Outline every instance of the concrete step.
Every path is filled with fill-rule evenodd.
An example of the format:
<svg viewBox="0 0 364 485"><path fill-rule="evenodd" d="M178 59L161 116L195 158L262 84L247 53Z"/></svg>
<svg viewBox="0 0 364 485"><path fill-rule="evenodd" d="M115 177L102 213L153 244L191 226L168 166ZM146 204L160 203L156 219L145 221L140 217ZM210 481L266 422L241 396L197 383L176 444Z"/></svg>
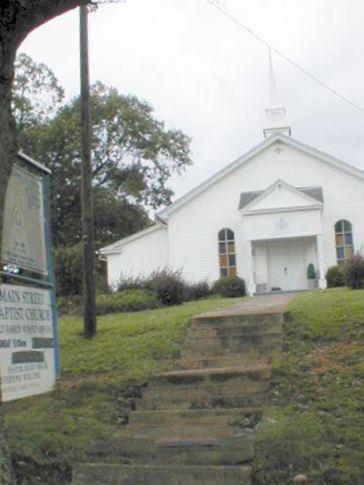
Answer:
<svg viewBox="0 0 364 485"><path fill-rule="evenodd" d="M168 426L185 425L199 425L236 427L240 428L252 427L262 418L262 409L259 407L245 407L247 408L223 409L194 409L190 410L144 411L135 411L130 414L129 419L129 424L131 427L136 426L143 426L147 427L164 425Z"/></svg>
<svg viewBox="0 0 364 485"><path fill-rule="evenodd" d="M267 365L253 365L249 366L216 368L208 369L179 370L157 374L152 378L148 387L152 388L156 386L160 387L164 386L166 387L175 386L173 387L192 385L195 387L199 385L208 383L217 384L229 382L241 382L242 379L248 382L253 381L268 381L271 377L271 367Z"/></svg>
<svg viewBox="0 0 364 485"><path fill-rule="evenodd" d="M208 369L230 367L250 367L254 365L257 367L262 366L269 366L273 359L276 352L265 353L264 356L256 350L252 350L248 352L239 352L235 353L231 352L227 353L222 353L211 356L206 356L202 357L197 353L184 354L184 357L175 362L176 368L178 370Z"/></svg>
<svg viewBox="0 0 364 485"><path fill-rule="evenodd" d="M269 379L271 375L271 368L267 367L253 367L187 370L176 371L162 374L154 377L148 387L144 392L140 409L145 410L166 409L188 409L221 407L230 408L258 405L262 403L265 393L269 386Z"/></svg>
<svg viewBox="0 0 364 485"><path fill-rule="evenodd" d="M262 354L270 354L282 347L282 335L279 331L274 333L265 334L221 335L212 335L204 337L188 338L185 344L181 354L182 359L192 355L201 356L209 356L224 353L249 353L254 352Z"/></svg>
<svg viewBox="0 0 364 485"><path fill-rule="evenodd" d="M283 331L283 323L281 320L277 321L265 321L261 322L253 321L246 323L242 323L238 321L232 321L228 319L223 321L220 319L216 321L210 320L208 324L204 321L194 321L188 330L187 335L193 337L201 337L208 336L213 333L218 334L232 335L236 334L240 335L249 334L254 334L258 335L281 332Z"/></svg>
<svg viewBox="0 0 364 485"><path fill-rule="evenodd" d="M253 312L246 314L231 314L224 312L225 313L207 314L198 316L192 319L191 328L202 327L222 327L231 325L234 326L244 326L257 329L261 326L267 328L267 326L276 325L281 329L284 322L284 317L283 313L270 312L260 313Z"/></svg>
<svg viewBox="0 0 364 485"><path fill-rule="evenodd" d="M244 393L243 395L237 392L234 396L219 394L201 396L201 395L187 397L182 395L179 395L174 398L172 396L169 400L159 397L149 397L144 401L142 401L140 408L142 410L178 410L222 408L223 409L249 407L262 406L265 400L266 391L259 391L261 392Z"/></svg>
<svg viewBox="0 0 364 485"><path fill-rule="evenodd" d="M247 466L230 467L224 466L173 466L165 465L161 466L149 465L118 465L114 464L84 463L75 466L73 474L73 485L157 485L251 485L251 468Z"/></svg>
<svg viewBox="0 0 364 485"><path fill-rule="evenodd" d="M223 426L211 428L207 426L169 427L163 427L131 429L126 433L119 434L97 443L90 454L91 458L97 462L133 464L151 463L157 465L167 464L174 465L207 465L211 466L230 465L240 465L251 462L253 458L253 437L251 432L243 430L230 430Z"/></svg>

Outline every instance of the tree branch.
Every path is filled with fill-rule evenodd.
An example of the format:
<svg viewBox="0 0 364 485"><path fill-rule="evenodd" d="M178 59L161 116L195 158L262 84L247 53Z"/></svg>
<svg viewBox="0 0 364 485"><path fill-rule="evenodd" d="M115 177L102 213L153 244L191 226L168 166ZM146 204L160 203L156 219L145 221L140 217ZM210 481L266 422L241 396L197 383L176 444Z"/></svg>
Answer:
<svg viewBox="0 0 364 485"><path fill-rule="evenodd" d="M0 41L7 37L15 37L18 46L30 32L49 20L70 10L79 6L82 0L2 0L0 7ZM88 4L92 0L85 0Z"/></svg>

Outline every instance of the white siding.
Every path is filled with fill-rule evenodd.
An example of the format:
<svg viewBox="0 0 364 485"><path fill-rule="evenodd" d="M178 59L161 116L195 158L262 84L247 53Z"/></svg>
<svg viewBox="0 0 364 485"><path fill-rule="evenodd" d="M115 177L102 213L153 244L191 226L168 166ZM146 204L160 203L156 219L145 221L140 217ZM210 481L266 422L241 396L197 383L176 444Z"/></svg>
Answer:
<svg viewBox="0 0 364 485"><path fill-rule="evenodd" d="M336 263L334 225L336 221L342 218L350 220L353 226L354 245L357 251L364 243L364 181L310 155L281 143L282 152L277 153L273 144L208 189L203 192L170 215L169 223L169 245L170 265L175 268L183 268L186 277L190 280L199 280L203 278L213 280L219 277L219 268L217 250L217 233L222 228L227 227L235 231L238 271L243 278L248 277L244 254L250 250L249 244L245 244L242 217L238 210L240 192L264 190L279 178L295 187L322 186L324 195L323 229L324 269Z"/></svg>
<svg viewBox="0 0 364 485"><path fill-rule="evenodd" d="M243 217L244 227L244 235L247 240L276 239L291 237L302 237L310 235L322 234L321 217L321 212L318 208L314 210L307 210L287 212L282 211L280 212L265 214L256 214L246 215Z"/></svg>
<svg viewBox="0 0 364 485"><path fill-rule="evenodd" d="M113 287L119 280L121 276L148 276L153 270L165 268L168 264L168 242L167 231L163 226L157 230L148 234L142 236L123 245L120 254L107 255L108 269L108 284Z"/></svg>

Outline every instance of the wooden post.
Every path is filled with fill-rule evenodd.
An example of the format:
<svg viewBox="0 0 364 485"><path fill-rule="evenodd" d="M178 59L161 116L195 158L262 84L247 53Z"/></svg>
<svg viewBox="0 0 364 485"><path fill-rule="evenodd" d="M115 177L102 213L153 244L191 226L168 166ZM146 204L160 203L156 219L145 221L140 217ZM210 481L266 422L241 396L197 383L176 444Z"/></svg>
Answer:
<svg viewBox="0 0 364 485"><path fill-rule="evenodd" d="M84 337L91 338L96 334L97 325L96 318L95 287L95 270L94 229L92 190L91 144L90 109L89 63L88 56L88 14L86 2L83 2L80 7L80 68L81 90L81 108L82 142L82 179L81 183L82 217L84 260L83 268L84 290Z"/></svg>

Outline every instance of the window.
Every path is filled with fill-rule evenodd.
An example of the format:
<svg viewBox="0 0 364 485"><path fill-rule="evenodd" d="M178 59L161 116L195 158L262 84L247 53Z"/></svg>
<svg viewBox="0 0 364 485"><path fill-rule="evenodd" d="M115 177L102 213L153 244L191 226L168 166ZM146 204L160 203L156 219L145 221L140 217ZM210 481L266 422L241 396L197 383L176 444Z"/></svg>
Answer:
<svg viewBox="0 0 364 485"><path fill-rule="evenodd" d="M236 256L235 249L234 232L231 230L226 228L221 230L218 234L219 255L220 275L222 277L229 276L233 275L234 277L237 273L236 268Z"/></svg>
<svg viewBox="0 0 364 485"><path fill-rule="evenodd" d="M354 254L353 238L352 233L352 226L350 222L346 220L339 220L335 225L335 236L336 250L337 260L339 264L346 261L351 258Z"/></svg>

